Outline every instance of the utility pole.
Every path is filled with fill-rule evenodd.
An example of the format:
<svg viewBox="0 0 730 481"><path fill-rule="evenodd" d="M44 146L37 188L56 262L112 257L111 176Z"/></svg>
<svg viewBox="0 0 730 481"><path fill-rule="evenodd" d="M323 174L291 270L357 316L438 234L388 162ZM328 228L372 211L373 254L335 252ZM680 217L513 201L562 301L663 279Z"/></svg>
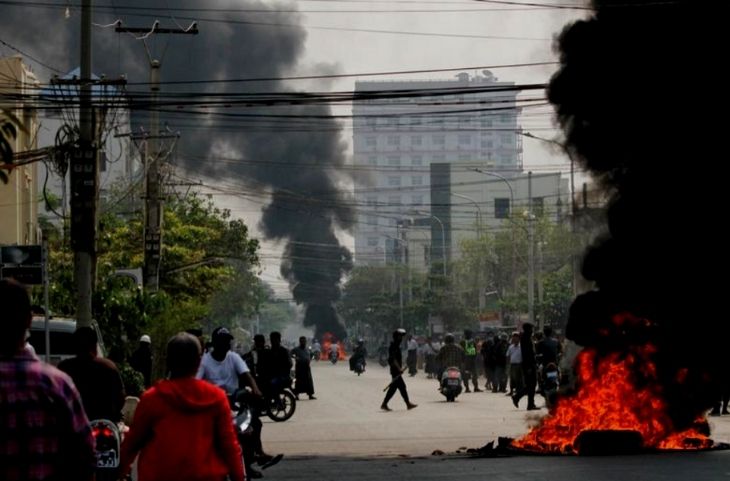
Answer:
<svg viewBox="0 0 730 481"><path fill-rule="evenodd" d="M159 274L161 257L163 212L160 169L161 155L159 144L160 132L158 104L159 99L161 60L153 59L147 50L150 67L150 88L151 92L150 121L151 134L148 144L148 154L145 160L146 179L145 208L144 257L144 288L151 292L156 292L159 287ZM160 28L159 22L155 21L151 29L147 29L135 27L123 27L120 20L115 27L116 32L131 33L142 33L146 36L157 34L186 34L195 35L199 33L196 23L192 23L187 29L175 28Z"/></svg>
<svg viewBox="0 0 730 481"><path fill-rule="evenodd" d="M534 245L534 221L532 209L532 173L531 170L528 174L528 258L528 319L530 323L534 324L535 319L534 310L535 264Z"/></svg>
<svg viewBox="0 0 730 481"><path fill-rule="evenodd" d="M92 315L92 300L93 270L95 251L96 223L96 210L98 186L98 147L95 142L92 100L92 74L91 70L92 58L91 32L92 22L92 0L82 0L80 62L79 130L80 138L74 149L71 168L71 236L74 255L74 283L76 291L76 313L77 327L87 327L91 325Z"/></svg>

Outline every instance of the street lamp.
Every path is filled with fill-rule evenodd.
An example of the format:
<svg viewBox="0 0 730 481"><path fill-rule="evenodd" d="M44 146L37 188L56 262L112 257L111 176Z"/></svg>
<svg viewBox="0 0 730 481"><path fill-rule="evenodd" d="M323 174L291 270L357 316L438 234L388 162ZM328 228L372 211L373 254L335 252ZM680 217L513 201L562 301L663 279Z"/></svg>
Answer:
<svg viewBox="0 0 730 481"><path fill-rule="evenodd" d="M511 219L514 207L515 209L514 200L514 192L510 181L503 176L494 172L484 170L477 168L473 168L472 171L486 175L495 177L503 181L508 187L510 195L510 207L508 215ZM512 266L513 288L516 292L517 281L516 276L516 249L514 227L511 229L512 233Z"/></svg>
<svg viewBox="0 0 730 481"><path fill-rule="evenodd" d="M446 278L446 261L445 238L445 231L443 223L438 217L432 214L415 210L410 212L416 215L430 217L438 222L440 226L442 234L442 240L441 244L442 250L442 260L443 274Z"/></svg>
<svg viewBox="0 0 730 481"><path fill-rule="evenodd" d="M482 214L481 209L477 202L471 198L465 195L452 192L451 191L451 195L457 197L462 198L471 202L474 204L477 210L477 236L480 237L481 235L481 224Z"/></svg>

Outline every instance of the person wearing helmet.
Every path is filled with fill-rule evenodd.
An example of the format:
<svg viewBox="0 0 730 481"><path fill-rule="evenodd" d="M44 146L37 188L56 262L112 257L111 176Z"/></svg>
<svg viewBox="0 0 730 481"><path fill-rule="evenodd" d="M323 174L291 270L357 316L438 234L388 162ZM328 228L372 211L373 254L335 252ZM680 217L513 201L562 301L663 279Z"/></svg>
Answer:
<svg viewBox="0 0 730 481"><path fill-rule="evenodd" d="M393 332L393 339L389 347L388 354L389 352L388 360L392 381L387 388L387 393L381 405L381 409L385 411L392 411L388 406L388 403L398 389L405 402L408 410L415 408L417 405L410 402L406 386L402 376L404 371L402 367L403 361L402 362L401 343L406 332L402 327Z"/></svg>
<svg viewBox="0 0 730 481"><path fill-rule="evenodd" d="M367 351L364 344L364 340L360 337L357 342L352 355L349 361L351 371L355 371L359 362L363 367L363 371L366 364Z"/></svg>
<svg viewBox="0 0 730 481"><path fill-rule="evenodd" d="M151 340L150 336L145 334L140 337L138 348L134 352L130 360L130 366L136 371L142 374L145 388L149 388L151 385L151 374L153 358L151 347Z"/></svg>

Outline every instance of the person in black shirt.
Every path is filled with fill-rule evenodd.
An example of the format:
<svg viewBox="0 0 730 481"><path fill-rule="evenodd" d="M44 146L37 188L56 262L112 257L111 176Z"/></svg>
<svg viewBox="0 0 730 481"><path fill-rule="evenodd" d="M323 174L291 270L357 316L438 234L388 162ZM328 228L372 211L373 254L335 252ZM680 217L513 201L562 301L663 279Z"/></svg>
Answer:
<svg viewBox="0 0 730 481"><path fill-rule="evenodd" d="M59 363L58 368L70 376L79 392L81 397L85 412L90 420L105 419L115 423L122 419L122 410L125 400L124 386L119 372L115 364L109 360L98 356L98 338L95 330L89 327L80 327L73 333L73 339L76 351L76 357L67 359Z"/></svg>
<svg viewBox="0 0 730 481"><path fill-rule="evenodd" d="M380 408L385 411L392 411L388 406L388 403L395 393L397 389L403 398L409 410L418 406L410 402L405 383L402 376L404 371L402 367L402 362L401 343L405 334L405 329L397 329L393 334L393 340L390 345L389 350L388 363L390 367L390 373L393 380L388 387L386 395Z"/></svg>

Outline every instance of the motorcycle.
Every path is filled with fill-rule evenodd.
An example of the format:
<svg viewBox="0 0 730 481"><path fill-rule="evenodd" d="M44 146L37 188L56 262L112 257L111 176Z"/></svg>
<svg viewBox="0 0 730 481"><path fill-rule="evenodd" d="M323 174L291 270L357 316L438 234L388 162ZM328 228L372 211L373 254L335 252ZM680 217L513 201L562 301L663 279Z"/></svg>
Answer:
<svg viewBox="0 0 730 481"><path fill-rule="evenodd" d="M339 356L337 352L333 351L331 352L330 353L329 358L332 364L336 364L338 360Z"/></svg>
<svg viewBox="0 0 730 481"><path fill-rule="evenodd" d="M291 390L292 379L290 378L277 381L277 380L272 381L271 390L271 394L268 398L265 413L269 418L276 422L284 422L292 417L296 409L296 396Z"/></svg>
<svg viewBox="0 0 730 481"><path fill-rule="evenodd" d="M255 435L253 425L253 410L254 399L252 393L244 389L237 392L230 400L235 431L238 440L241 447L244 460L253 460L254 456Z"/></svg>
<svg viewBox="0 0 730 481"><path fill-rule="evenodd" d="M455 367L449 367L442 372L440 389L440 393L446 397L447 402L454 402L455 398L462 392L462 378L460 370Z"/></svg>
<svg viewBox="0 0 730 481"><path fill-rule="evenodd" d="M354 357L350 359L350 370L354 371L359 377L365 371L366 362L363 357Z"/></svg>
<svg viewBox="0 0 730 481"><path fill-rule="evenodd" d="M95 441L96 471L96 475L95 479L98 481L117 481L119 477L120 448L121 444L121 431L118 425L106 419L97 419L90 422L93 437Z"/></svg>

